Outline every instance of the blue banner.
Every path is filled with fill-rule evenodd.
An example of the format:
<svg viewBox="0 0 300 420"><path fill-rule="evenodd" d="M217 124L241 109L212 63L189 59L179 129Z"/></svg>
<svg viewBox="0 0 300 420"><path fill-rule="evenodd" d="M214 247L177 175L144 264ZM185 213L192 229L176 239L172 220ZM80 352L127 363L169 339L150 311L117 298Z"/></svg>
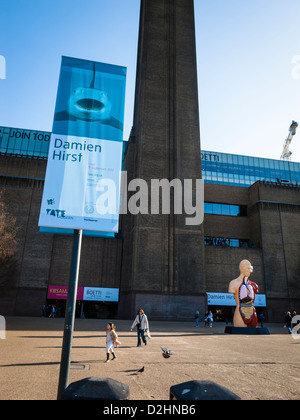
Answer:
<svg viewBox="0 0 300 420"><path fill-rule="evenodd" d="M112 65L71 58L63 57L60 75L52 133L50 143L44 191L40 215L39 226L51 228L80 229L101 232L117 232L119 216L120 177L122 158L124 108L125 98L126 68Z"/></svg>

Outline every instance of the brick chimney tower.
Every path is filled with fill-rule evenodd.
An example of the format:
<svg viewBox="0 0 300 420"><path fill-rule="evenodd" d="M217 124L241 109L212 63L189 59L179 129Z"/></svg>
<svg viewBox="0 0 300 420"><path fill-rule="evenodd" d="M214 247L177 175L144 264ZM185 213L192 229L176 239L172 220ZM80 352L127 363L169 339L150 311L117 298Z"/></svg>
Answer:
<svg viewBox="0 0 300 420"><path fill-rule="evenodd" d="M138 308L142 307L150 319L185 319L193 316L196 309L204 311L206 298L205 294L204 263L204 240L202 224L196 225L186 225L187 214L174 214L174 190L170 189L170 214L151 214L151 179L181 180L185 195L184 180L193 180L193 196L195 205L196 190L196 179L201 179L201 162L196 55L194 11L194 0L141 0L135 103L133 127L126 151L125 164L128 180L140 178L148 184L149 214L125 215L122 220L123 252L119 310L119 316L132 317L137 313Z"/></svg>

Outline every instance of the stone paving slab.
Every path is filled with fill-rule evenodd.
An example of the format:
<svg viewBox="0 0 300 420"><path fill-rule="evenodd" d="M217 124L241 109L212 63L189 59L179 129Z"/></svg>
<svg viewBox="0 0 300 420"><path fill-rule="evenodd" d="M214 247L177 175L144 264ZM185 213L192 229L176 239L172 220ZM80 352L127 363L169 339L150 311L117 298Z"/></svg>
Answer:
<svg viewBox="0 0 300 420"><path fill-rule="evenodd" d="M111 377L130 386L130 400L169 400L170 386L192 380L210 380L229 389L243 399L254 400L264 399L269 400L279 399L296 400L300 399L300 340L295 340L281 324L266 324L272 334L268 336L241 336L224 334L225 324L217 323L211 329L201 325L198 329L191 322L150 322L151 333L152 337L147 346L137 347L136 332L129 332L132 321L114 320L122 346L116 350L117 359L106 364L105 336L106 320L76 320L71 359L74 364L70 371L70 383L88 377ZM6 339L0 340L0 400L56 400L57 393L64 319L6 317ZM167 360L162 357L161 346L170 348L176 353ZM146 366L143 374L136 373L142 366Z"/></svg>

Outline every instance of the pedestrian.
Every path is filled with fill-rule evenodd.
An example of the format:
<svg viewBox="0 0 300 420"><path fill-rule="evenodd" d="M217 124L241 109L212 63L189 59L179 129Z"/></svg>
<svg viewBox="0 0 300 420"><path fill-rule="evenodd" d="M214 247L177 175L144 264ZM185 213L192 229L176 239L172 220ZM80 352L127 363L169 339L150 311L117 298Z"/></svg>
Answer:
<svg viewBox="0 0 300 420"><path fill-rule="evenodd" d="M211 328L212 328L213 320L213 315L211 311L209 311L207 317L208 326Z"/></svg>
<svg viewBox="0 0 300 420"><path fill-rule="evenodd" d="M199 317L200 319L199 315L199 311L196 311L195 316L196 327L199 327Z"/></svg>
<svg viewBox="0 0 300 420"><path fill-rule="evenodd" d="M259 316L259 321L261 325L261 327L263 327L264 317L265 316L261 313Z"/></svg>
<svg viewBox="0 0 300 420"><path fill-rule="evenodd" d="M116 332L116 326L111 322L110 321L107 325L106 348L106 353L107 357L106 362L107 364L109 362L110 352L112 355L112 360L116 359L116 355L114 351L114 347L116 347L122 343L118 340L118 336Z"/></svg>
<svg viewBox="0 0 300 420"><path fill-rule="evenodd" d="M144 333L149 331L149 326L148 319L146 315L143 310L143 309L140 308L136 317L131 327L131 332L136 325L137 329L137 339L138 337L137 347L141 347L141 338L145 345L147 345L147 340Z"/></svg>
<svg viewBox="0 0 300 420"><path fill-rule="evenodd" d="M47 316L47 308L45 304L42 306L42 316L45 317Z"/></svg>
<svg viewBox="0 0 300 420"><path fill-rule="evenodd" d="M49 316L49 317L54 318L56 318L56 310L54 305L53 304L51 308L51 312Z"/></svg>
<svg viewBox="0 0 300 420"><path fill-rule="evenodd" d="M288 333L291 334L292 330L292 317L290 312L288 311L285 317L285 323L284 328L285 326L288 330Z"/></svg>

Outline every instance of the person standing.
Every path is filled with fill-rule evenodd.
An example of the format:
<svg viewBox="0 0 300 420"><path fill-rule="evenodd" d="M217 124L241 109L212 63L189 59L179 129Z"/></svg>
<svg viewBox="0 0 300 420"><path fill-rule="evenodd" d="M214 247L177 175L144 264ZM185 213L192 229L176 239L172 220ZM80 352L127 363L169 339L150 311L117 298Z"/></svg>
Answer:
<svg viewBox="0 0 300 420"><path fill-rule="evenodd" d="M288 333L291 334L292 330L292 317L290 312L288 311L285 317L285 324L284 326L288 329Z"/></svg>
<svg viewBox="0 0 300 420"><path fill-rule="evenodd" d="M54 318L56 318L56 310L54 305L53 304L51 308L51 312L49 316L49 317Z"/></svg>
<svg viewBox="0 0 300 420"><path fill-rule="evenodd" d="M208 325L211 329L212 328L213 320L213 315L211 311L209 311L207 317Z"/></svg>
<svg viewBox="0 0 300 420"><path fill-rule="evenodd" d="M261 325L261 327L263 327L264 317L265 316L261 313L259 316L259 321Z"/></svg>
<svg viewBox="0 0 300 420"><path fill-rule="evenodd" d="M131 327L131 332L136 325L137 329L137 339L138 337L137 347L141 347L141 338L145 345L147 345L147 340L144 333L149 331L149 326L148 319L146 315L143 310L143 309L140 308L136 317Z"/></svg>
<svg viewBox="0 0 300 420"><path fill-rule="evenodd" d="M195 316L196 327L199 327L199 311L196 311Z"/></svg>

